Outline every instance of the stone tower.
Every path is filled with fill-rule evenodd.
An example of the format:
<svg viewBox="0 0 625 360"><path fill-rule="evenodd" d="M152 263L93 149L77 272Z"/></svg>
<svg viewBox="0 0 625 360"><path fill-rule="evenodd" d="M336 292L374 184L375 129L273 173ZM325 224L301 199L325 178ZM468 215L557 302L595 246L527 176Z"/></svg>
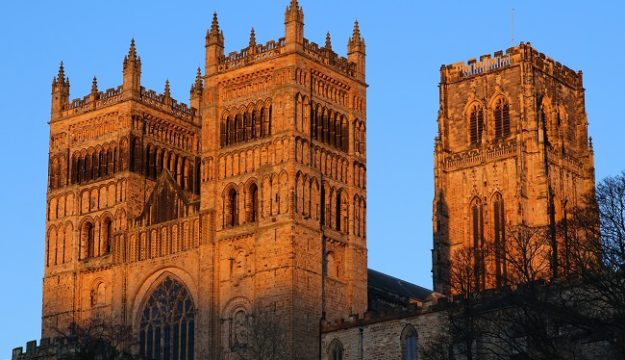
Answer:
<svg viewBox="0 0 625 360"><path fill-rule="evenodd" d="M555 233L556 225L568 216L566 211L583 204L584 198L594 187L594 166L592 145L589 139L581 71L577 73L533 49L528 42L515 47L471 60L441 67L440 102L438 121L438 135L435 141L435 195L433 205L434 246L433 253L433 275L435 291L450 293L450 262L456 250L473 248L475 254L481 254L480 249L490 246L495 253L487 259L474 259L480 288L500 287L507 283L506 244L506 231L518 225L548 228L549 245L546 250L550 269L544 276L555 276L566 271L566 243Z"/></svg>
<svg viewBox="0 0 625 360"><path fill-rule="evenodd" d="M171 98L168 81L162 94L141 87L141 61L133 41L123 63L123 85L99 92L95 77L89 96L69 101L69 83L62 65L53 81L45 273L43 284L43 337L53 336L71 323L86 324L95 321L130 326L137 340L132 350L154 358L209 359L236 358L234 353L250 351L260 321L275 322L284 334L277 340L293 359L318 359L321 323L367 311L367 284L365 158L366 112L365 43L356 22L345 59L334 53L329 33L322 47L304 38L303 11L296 0L292 0L285 11L285 37L263 44L257 43L253 28L248 45L241 51L224 55L224 37L215 14L205 39L206 57L204 75L199 68L190 92L190 107Z"/></svg>

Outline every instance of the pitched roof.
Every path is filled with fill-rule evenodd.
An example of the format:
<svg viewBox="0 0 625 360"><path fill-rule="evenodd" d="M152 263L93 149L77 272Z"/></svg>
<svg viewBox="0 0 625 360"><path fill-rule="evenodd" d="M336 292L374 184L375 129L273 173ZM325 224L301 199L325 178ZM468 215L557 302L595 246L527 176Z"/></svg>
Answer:
<svg viewBox="0 0 625 360"><path fill-rule="evenodd" d="M425 300L433 291L411 283L383 273L369 268L368 271L368 287L387 293L389 293L401 298Z"/></svg>

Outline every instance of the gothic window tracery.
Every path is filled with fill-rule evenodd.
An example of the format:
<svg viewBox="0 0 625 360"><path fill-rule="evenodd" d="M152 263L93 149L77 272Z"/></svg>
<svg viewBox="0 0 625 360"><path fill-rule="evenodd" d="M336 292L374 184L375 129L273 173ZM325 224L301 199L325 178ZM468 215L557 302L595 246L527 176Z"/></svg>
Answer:
<svg viewBox="0 0 625 360"><path fill-rule="evenodd" d="M483 110L482 106L478 104L471 105L469 120L470 144L474 146L480 145L482 142L483 133L484 129L484 119Z"/></svg>
<svg viewBox="0 0 625 360"><path fill-rule="evenodd" d="M144 306L141 317L139 336L139 346L140 354L150 359L159 360L193 360L195 353L195 307L192 299L186 287L168 276L152 293Z"/></svg>

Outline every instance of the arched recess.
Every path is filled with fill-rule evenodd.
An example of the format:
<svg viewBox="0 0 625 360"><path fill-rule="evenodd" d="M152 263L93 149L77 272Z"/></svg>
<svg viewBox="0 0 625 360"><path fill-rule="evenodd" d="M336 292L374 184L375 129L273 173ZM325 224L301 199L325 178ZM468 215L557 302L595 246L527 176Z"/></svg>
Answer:
<svg viewBox="0 0 625 360"><path fill-rule="evenodd" d="M111 248L112 237L113 229L113 225L114 223L111 216L107 214L102 218L100 228L100 234L99 249L98 253L101 255L105 255L109 253Z"/></svg>
<svg viewBox="0 0 625 360"><path fill-rule="evenodd" d="M344 358L344 349L343 345L338 339L334 339L330 344L327 351L329 360L343 360Z"/></svg>
<svg viewBox="0 0 625 360"><path fill-rule="evenodd" d="M239 192L237 188L234 184L227 186L222 196L223 198L223 212L222 216L223 220L223 228L227 228L237 226L239 223L238 219L239 215Z"/></svg>
<svg viewBox="0 0 625 360"><path fill-rule="evenodd" d="M248 341L249 319L252 313L252 304L250 300L244 297L235 297L229 301L224 307L221 313L222 329L222 338L223 344L227 344L229 349L231 349L235 352L246 347Z"/></svg>
<svg viewBox="0 0 625 360"><path fill-rule="evenodd" d="M148 275L137 290L133 298L129 299L132 303L132 309L131 316L133 327L137 332L137 339L140 335L141 323L143 319L143 311L150 298L164 281L168 279L175 281L185 288L193 305L198 304L197 291L198 291L196 283L190 275L183 269L176 267L170 267L158 270ZM171 355L169 359L175 359ZM193 359L188 357L186 359ZM179 357L177 359L183 359Z"/></svg>
<svg viewBox="0 0 625 360"><path fill-rule="evenodd" d="M259 189L256 181L252 181L247 185L246 198L246 223L254 223L258 221L259 215Z"/></svg>
<svg viewBox="0 0 625 360"><path fill-rule="evenodd" d="M480 198L476 196L471 200L469 209L470 215L470 239L473 250L474 258L474 276L476 289L483 289L485 286L485 274L484 251L485 240L484 237L484 207Z"/></svg>
<svg viewBox="0 0 625 360"><path fill-rule="evenodd" d="M94 256L95 244L95 226L93 220L85 220L80 226L80 246L79 255L80 261Z"/></svg>
<svg viewBox="0 0 625 360"><path fill-rule="evenodd" d="M406 325L403 330L401 334L400 343L401 341L402 360L417 360L417 332L413 325Z"/></svg>
<svg viewBox="0 0 625 360"><path fill-rule="evenodd" d="M139 335L139 354L152 359L180 359L193 360L195 356L195 325L196 309L195 304L187 287L178 279L167 275L157 283L144 302L139 317L138 329Z"/></svg>

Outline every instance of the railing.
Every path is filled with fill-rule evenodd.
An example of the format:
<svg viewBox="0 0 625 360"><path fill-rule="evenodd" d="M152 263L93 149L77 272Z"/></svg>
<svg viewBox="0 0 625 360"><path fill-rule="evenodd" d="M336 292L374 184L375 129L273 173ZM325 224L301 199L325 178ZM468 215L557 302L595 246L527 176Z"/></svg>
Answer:
<svg viewBox="0 0 625 360"><path fill-rule="evenodd" d="M517 143L516 139L512 139L505 142L500 142L492 145L484 149L472 149L462 152L450 155L444 159L444 164L447 169L467 167L487 161L507 157L517 152Z"/></svg>

